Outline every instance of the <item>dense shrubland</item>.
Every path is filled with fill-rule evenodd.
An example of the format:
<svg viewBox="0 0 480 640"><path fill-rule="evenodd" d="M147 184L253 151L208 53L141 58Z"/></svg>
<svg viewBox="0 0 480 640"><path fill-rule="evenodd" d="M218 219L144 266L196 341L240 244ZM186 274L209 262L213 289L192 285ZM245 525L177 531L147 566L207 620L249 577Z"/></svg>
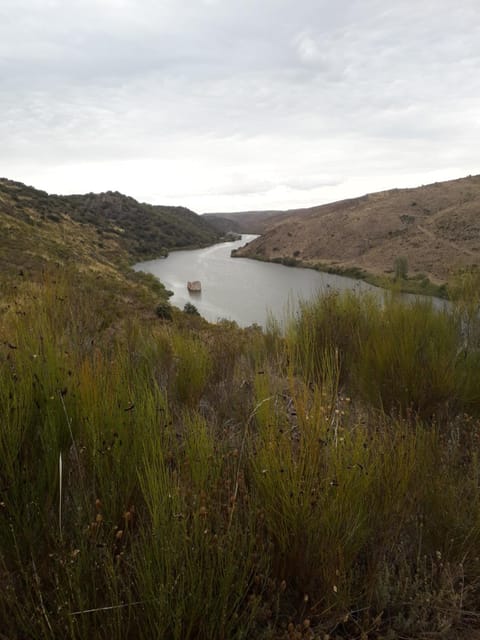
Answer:
<svg viewBox="0 0 480 640"><path fill-rule="evenodd" d="M407 306L392 295L382 303L370 297L330 294L304 306L283 332L273 323L264 333L257 326L242 330L230 322L208 325L199 316L173 311L167 319L143 312L146 300L125 310L100 287L82 285L67 274L9 292L0 315L1 354L0 365L0 638L203 638L411 638L430 637L477 623L480 589L479 330L476 277L464 274L453 288L455 309L444 313L421 301Z"/></svg>

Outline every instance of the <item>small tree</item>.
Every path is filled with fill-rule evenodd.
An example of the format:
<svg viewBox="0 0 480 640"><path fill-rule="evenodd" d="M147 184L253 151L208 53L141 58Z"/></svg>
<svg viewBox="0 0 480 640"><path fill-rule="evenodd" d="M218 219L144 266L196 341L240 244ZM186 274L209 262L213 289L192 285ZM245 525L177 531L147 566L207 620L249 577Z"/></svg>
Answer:
<svg viewBox="0 0 480 640"><path fill-rule="evenodd" d="M159 318L166 320L171 320L172 318L172 309L170 303L166 301L162 301L157 305L156 309L156 313Z"/></svg>
<svg viewBox="0 0 480 640"><path fill-rule="evenodd" d="M405 280L408 278L408 262L406 256L400 256L395 259L394 263L394 267L395 281L400 279Z"/></svg>
<svg viewBox="0 0 480 640"><path fill-rule="evenodd" d="M200 316L200 314L196 306L189 302L187 302L184 307L184 312L190 315L193 315Z"/></svg>

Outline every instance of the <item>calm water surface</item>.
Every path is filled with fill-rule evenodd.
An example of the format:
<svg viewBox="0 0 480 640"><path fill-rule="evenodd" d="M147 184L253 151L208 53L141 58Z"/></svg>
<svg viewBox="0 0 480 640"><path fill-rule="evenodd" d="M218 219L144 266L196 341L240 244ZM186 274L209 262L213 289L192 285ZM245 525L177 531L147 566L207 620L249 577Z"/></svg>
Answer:
<svg viewBox="0 0 480 640"><path fill-rule="evenodd" d="M254 239L255 235L243 235L241 241L222 243L204 249L172 252L167 258L138 263L134 268L154 275L174 294L170 301L182 309L187 301L193 303L203 317L212 322L225 318L236 321L241 327L256 323L264 326L270 313L282 322L288 307L292 310L298 307L299 300L306 300L327 289L343 290L347 289L380 291L378 289L358 280L317 272L313 270L287 267L281 265L240 258L230 258L231 251ZM201 280L202 292L190 294L187 289L187 280Z"/></svg>

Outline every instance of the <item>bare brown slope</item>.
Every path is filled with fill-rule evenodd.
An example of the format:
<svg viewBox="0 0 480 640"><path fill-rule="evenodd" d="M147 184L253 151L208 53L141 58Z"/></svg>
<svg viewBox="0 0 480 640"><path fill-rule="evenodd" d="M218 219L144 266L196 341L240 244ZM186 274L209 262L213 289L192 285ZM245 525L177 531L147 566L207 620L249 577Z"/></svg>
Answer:
<svg viewBox="0 0 480 640"><path fill-rule="evenodd" d="M453 271L465 266L480 263L480 176L469 177L410 189L397 189L371 194L361 197L294 212L279 221L261 237L238 251L236 255L269 260L296 260L307 265L321 264L338 269L357 267L374 274L388 274L392 272L395 258L406 256L410 274L424 273L435 282L444 282Z"/></svg>

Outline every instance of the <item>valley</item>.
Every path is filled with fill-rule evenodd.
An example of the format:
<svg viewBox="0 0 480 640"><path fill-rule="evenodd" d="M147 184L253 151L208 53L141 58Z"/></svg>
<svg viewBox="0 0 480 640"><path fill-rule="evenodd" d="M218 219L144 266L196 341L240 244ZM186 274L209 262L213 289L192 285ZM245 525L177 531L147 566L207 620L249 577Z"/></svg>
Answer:
<svg viewBox="0 0 480 640"><path fill-rule="evenodd" d="M327 286L286 313L284 325L273 315L265 324L242 327L228 317L209 323L188 299L183 309L170 304L171 293L155 276L133 270L131 265L153 255L181 261L183 290L209 254L213 261L224 254L211 283L205 275L205 292L224 276L225 301L238 295L226 268L230 245L212 244L225 233L183 208L149 207L117 193L57 197L5 179L0 186L0 637L63 640L172 638L176 640L335 640L474 637L479 628L480 557L480 391L480 273L476 266L476 199L467 200L466 188L474 189L478 179L465 179L460 204L456 185L428 188L424 200L411 193L378 194L286 217L241 251L265 259L315 256L329 247L316 217L324 218L324 231L350 238L360 230L371 239L369 252L346 246L343 264L350 265L399 245L386 243L391 229L407 229L396 235L439 247L430 257L433 275L448 277L439 255L458 255L460 270L447 280L448 307L420 297L406 304L396 288L373 294L363 282L343 291ZM260 282L259 267L282 272L273 288L285 287L289 275L301 270L244 260L231 260L247 288L243 305L264 305L266 296L249 294ZM408 262L397 261L399 274L414 268L416 254L403 252ZM402 219L407 204L416 214ZM333 241L330 257L341 250ZM389 217L381 201L390 202Z"/></svg>

